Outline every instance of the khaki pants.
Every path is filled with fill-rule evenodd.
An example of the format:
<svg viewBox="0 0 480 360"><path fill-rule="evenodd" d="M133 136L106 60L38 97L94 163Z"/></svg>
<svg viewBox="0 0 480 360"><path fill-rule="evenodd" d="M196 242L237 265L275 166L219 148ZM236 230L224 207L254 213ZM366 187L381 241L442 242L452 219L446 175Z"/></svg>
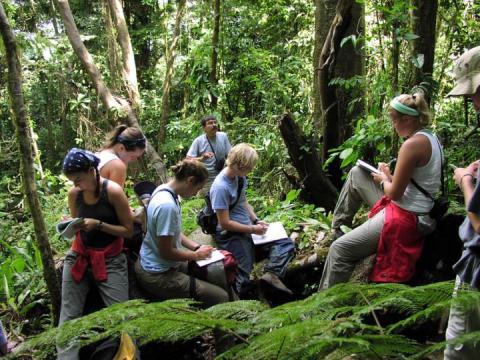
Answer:
<svg viewBox="0 0 480 360"><path fill-rule="evenodd" d="M171 269L162 273L151 273L144 270L141 265L138 259L135 265L135 271L137 279L143 289L158 299L163 300L179 298L193 298L201 302L206 308L216 304L229 301L228 293L223 289L217 286L190 276L187 273L187 262L182 262L178 269Z"/></svg>
<svg viewBox="0 0 480 360"><path fill-rule="evenodd" d="M463 309L453 305L450 310L448 325L446 332L446 341L451 340L459 336L476 331L480 331L480 305L475 306L473 309ZM465 344L452 345L448 344L444 352L444 360L471 360L480 359L480 344L475 345L471 343L464 345ZM457 275L453 297L456 297L458 292L465 288L470 286L462 282Z"/></svg>
<svg viewBox="0 0 480 360"><path fill-rule="evenodd" d="M62 299L59 326L65 322L82 316L86 297L92 285L96 287L104 303L107 307L113 304L127 301L129 300L128 289L128 272L126 255L122 253L114 257L105 258L105 263L108 279L104 282L98 282L93 279L93 275L89 266L81 282L76 284L71 275L71 269L77 258L77 254L70 250L65 259L63 271L62 284ZM75 344L63 347L57 346L57 359L71 360L78 359L79 345Z"/></svg>
<svg viewBox="0 0 480 360"><path fill-rule="evenodd" d="M374 182L370 173L356 166L354 166L349 173L346 181L342 188L334 210L332 225L332 229L340 229L340 225L352 226L353 218L363 203L369 206L367 207L372 207L384 194L379 185Z"/></svg>

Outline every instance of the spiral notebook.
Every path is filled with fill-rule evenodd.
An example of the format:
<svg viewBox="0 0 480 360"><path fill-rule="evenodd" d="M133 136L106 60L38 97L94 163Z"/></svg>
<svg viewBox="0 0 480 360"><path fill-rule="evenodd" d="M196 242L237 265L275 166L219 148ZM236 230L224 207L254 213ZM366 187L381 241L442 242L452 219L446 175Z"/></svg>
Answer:
<svg viewBox="0 0 480 360"><path fill-rule="evenodd" d="M358 161L357 159L356 165L363 169L364 170L369 172L370 173L375 173L379 174L380 172L379 170L371 165L364 161L359 159Z"/></svg>

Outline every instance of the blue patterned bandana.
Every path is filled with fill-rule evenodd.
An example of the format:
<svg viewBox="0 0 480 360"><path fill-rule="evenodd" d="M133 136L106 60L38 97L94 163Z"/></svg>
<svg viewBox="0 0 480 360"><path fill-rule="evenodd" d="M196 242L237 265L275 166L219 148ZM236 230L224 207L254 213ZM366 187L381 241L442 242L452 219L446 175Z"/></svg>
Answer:
<svg viewBox="0 0 480 360"><path fill-rule="evenodd" d="M68 153L65 158L63 164L63 171L66 173L78 172L82 172L87 171L90 167L97 168L100 161L100 159L90 152L86 150L76 148L72 148Z"/></svg>

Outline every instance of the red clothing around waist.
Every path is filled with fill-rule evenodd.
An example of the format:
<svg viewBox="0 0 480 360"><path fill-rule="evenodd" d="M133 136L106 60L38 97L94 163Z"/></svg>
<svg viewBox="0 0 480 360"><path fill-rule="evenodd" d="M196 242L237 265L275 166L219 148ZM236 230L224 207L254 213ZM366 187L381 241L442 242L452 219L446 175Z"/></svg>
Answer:
<svg viewBox="0 0 480 360"><path fill-rule="evenodd" d="M119 255L123 249L123 238L119 237L106 247L102 248L89 248L85 247L81 239L80 232L78 232L70 250L75 251L78 255L76 260L71 269L71 275L75 282L79 283L83 278L88 266L91 265L93 275L95 280L101 282L106 281L108 277L106 272L105 259L107 257L113 257Z"/></svg>
<svg viewBox="0 0 480 360"><path fill-rule="evenodd" d="M370 280L376 282L393 282L397 283L409 281L414 274L416 263L421 254L423 246L423 239L417 231L417 215L409 211L403 209L394 204L388 197L384 196L372 207L368 217L372 217L381 210L385 208L385 220L379 241L377 250L376 263L370 276Z"/></svg>

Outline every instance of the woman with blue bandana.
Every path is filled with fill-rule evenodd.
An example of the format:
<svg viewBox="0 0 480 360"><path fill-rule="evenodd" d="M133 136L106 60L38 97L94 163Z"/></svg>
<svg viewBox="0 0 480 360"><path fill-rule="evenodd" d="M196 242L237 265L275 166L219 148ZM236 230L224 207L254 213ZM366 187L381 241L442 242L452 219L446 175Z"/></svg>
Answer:
<svg viewBox="0 0 480 360"><path fill-rule="evenodd" d="M90 287L95 286L106 306L128 300L128 285L127 262L123 249L123 238L131 236L133 227L132 217L127 198L119 184L101 177L98 169L99 159L93 153L80 149L72 148L64 159L63 171L67 178L73 182L74 186L68 193L68 201L70 212L72 218L82 218L83 222L78 225L78 231L72 246L65 259L63 271L62 286L62 300L59 324L82 316L85 300ZM69 347L58 347L58 359L73 359L78 358L78 345Z"/></svg>
<svg viewBox="0 0 480 360"><path fill-rule="evenodd" d="M416 261L420 255L422 247L422 237L434 229L436 223L428 214L433 206L433 201L440 187L443 151L437 137L425 129L429 122L428 106L422 94L403 94L390 101L389 114L393 127L399 136L406 139L400 147L394 175L386 163L379 163L378 173L370 173L357 166L352 168L342 189L334 211L332 224L335 240L330 247L320 283L319 290L325 289L339 283L348 281L357 261L376 253L376 263L370 278L374 282L406 282L414 275ZM372 208L367 221L346 234L341 233L341 225L351 227L353 218L363 203ZM429 197L417 187L420 187L433 197Z"/></svg>

